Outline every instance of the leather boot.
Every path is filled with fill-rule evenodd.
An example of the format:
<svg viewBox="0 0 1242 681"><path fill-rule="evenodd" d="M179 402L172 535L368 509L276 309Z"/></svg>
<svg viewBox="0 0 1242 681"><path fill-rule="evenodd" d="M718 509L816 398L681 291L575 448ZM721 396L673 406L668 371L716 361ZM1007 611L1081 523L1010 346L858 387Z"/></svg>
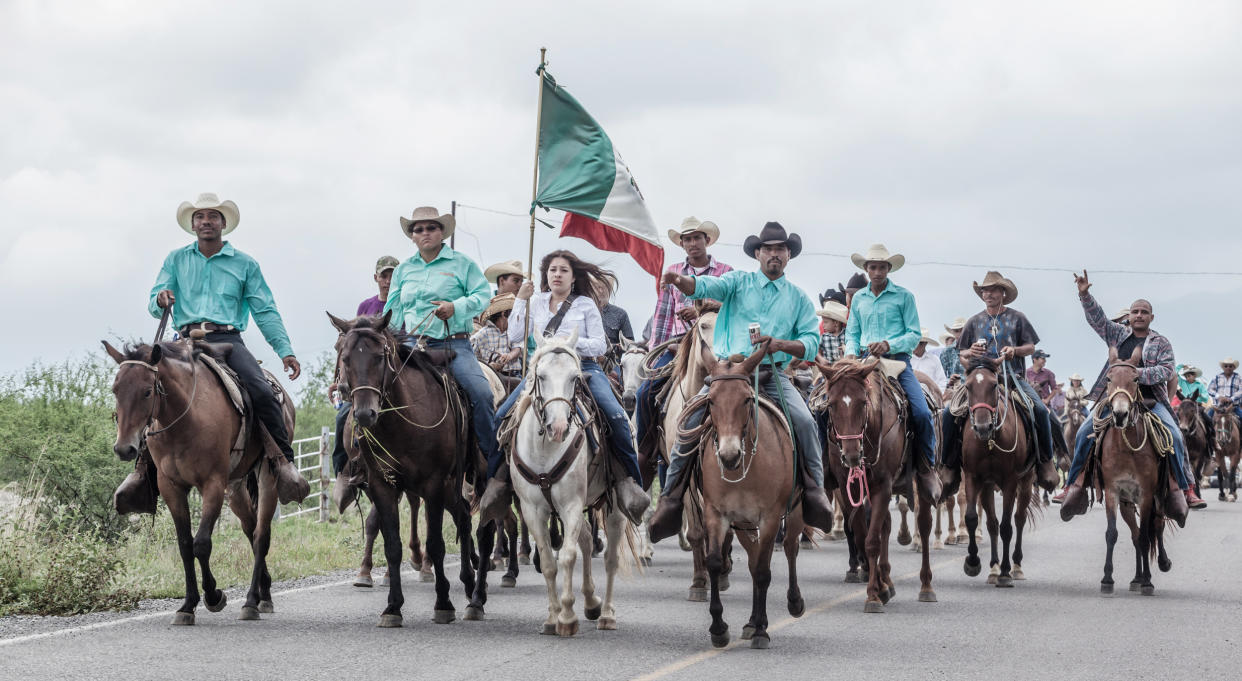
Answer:
<svg viewBox="0 0 1242 681"><path fill-rule="evenodd" d="M140 513L155 514L158 492L152 475L151 464L148 453L144 451L139 454L133 472L128 475L114 493L114 506L118 514Z"/></svg>
<svg viewBox="0 0 1242 681"><path fill-rule="evenodd" d="M683 515L683 501L689 477L688 469L693 468L693 462L686 462L674 480L668 480L669 486L663 490L649 523L648 533L650 541L654 543L666 538L677 535L681 531Z"/></svg>
<svg viewBox="0 0 1242 681"><path fill-rule="evenodd" d="M930 499L932 504L938 504L942 496L942 487L940 477L937 471L920 456L917 466L918 470L917 472L918 488L924 495Z"/></svg>
<svg viewBox="0 0 1242 681"><path fill-rule="evenodd" d="M824 489L814 480L807 466L802 465L800 470L802 481L802 513L803 519L806 524L819 529L826 533L831 533L834 520L831 503Z"/></svg>
<svg viewBox="0 0 1242 681"><path fill-rule="evenodd" d="M1085 514L1088 506L1087 494L1081 478L1068 486L1063 494L1062 505L1060 512L1063 521L1067 522L1077 515Z"/></svg>
<svg viewBox="0 0 1242 681"><path fill-rule="evenodd" d="M300 503L310 494L309 481L298 472L290 455L277 458L272 458L271 461L276 478L276 484L278 499L281 504Z"/></svg>
<svg viewBox="0 0 1242 681"><path fill-rule="evenodd" d="M1178 526L1184 528L1189 509L1188 506L1186 496L1178 486L1176 481L1171 474L1169 480L1169 490L1165 497L1165 506L1164 513L1166 517L1176 522Z"/></svg>
<svg viewBox="0 0 1242 681"><path fill-rule="evenodd" d="M1193 509L1201 509L1207 507L1207 503L1201 498L1197 494L1194 488L1192 487L1186 490L1185 495L1189 507Z"/></svg>
<svg viewBox="0 0 1242 681"><path fill-rule="evenodd" d="M358 493L358 487L352 483L349 475L346 470L342 470L337 476L334 484L333 493L333 500L338 510L338 513L342 513L356 500Z"/></svg>
<svg viewBox="0 0 1242 681"><path fill-rule="evenodd" d="M507 463L502 463L494 476L488 482L480 501L480 526L485 525L490 521L503 519L509 510L512 499L512 489L509 483L509 468Z"/></svg>
<svg viewBox="0 0 1242 681"><path fill-rule="evenodd" d="M1048 492L1054 492L1061 481L1051 458L1038 461L1036 468L1038 485Z"/></svg>
<svg viewBox="0 0 1242 681"><path fill-rule="evenodd" d="M940 478L942 491L941 498L944 499L950 498L958 492L960 486L962 473L960 467L957 467L945 465L940 467L938 472Z"/></svg>
<svg viewBox="0 0 1242 681"><path fill-rule="evenodd" d="M623 514L635 525L640 525L645 514L650 505L650 496L632 479L627 477L617 482L614 486L618 505Z"/></svg>

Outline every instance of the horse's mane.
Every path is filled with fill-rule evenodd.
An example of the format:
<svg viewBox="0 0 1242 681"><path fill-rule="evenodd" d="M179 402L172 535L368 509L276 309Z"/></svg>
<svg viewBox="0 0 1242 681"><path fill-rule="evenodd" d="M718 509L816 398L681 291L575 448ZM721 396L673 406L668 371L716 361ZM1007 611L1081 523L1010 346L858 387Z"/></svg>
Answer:
<svg viewBox="0 0 1242 681"><path fill-rule="evenodd" d="M853 380L859 382L864 382L868 376L878 368L878 363L847 359L840 359L829 366L825 372L825 378L829 383L841 380Z"/></svg>
<svg viewBox="0 0 1242 681"><path fill-rule="evenodd" d="M437 369L426 353L417 351L404 343L411 336L403 331L394 331L383 323L382 316L359 316L352 321L350 331L361 330L372 332L391 344L395 347L397 358L401 365L410 367L437 377L440 375ZM341 333L335 346L339 357L345 334Z"/></svg>
<svg viewBox="0 0 1242 681"><path fill-rule="evenodd" d="M199 351L188 347L186 343L175 341L163 341L158 344L164 357L187 362L192 361L198 357ZM123 344L121 352L126 360L133 361L146 362L154 349L154 345L148 343L128 341Z"/></svg>
<svg viewBox="0 0 1242 681"><path fill-rule="evenodd" d="M704 311L681 339L674 360L671 376L674 382L678 383L684 378L689 367L691 353L697 352L698 347L700 323L707 314L715 314L715 310Z"/></svg>
<svg viewBox="0 0 1242 681"><path fill-rule="evenodd" d="M982 368L995 372L997 368L993 365L992 358L988 357L975 357L964 367L967 373L973 372L974 370Z"/></svg>
<svg viewBox="0 0 1242 681"><path fill-rule="evenodd" d="M568 343L569 339L562 336L555 336L545 340L531 355L528 362L528 366L532 367L536 366L542 357L555 351L560 352L567 351L571 353L575 361L580 361L579 355L575 348Z"/></svg>

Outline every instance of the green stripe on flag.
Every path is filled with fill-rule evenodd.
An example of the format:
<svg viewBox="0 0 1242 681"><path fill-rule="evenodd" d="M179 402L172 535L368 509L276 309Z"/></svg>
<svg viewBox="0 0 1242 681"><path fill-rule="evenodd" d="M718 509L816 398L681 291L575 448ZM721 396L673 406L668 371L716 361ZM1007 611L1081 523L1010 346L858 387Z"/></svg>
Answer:
<svg viewBox="0 0 1242 681"><path fill-rule="evenodd" d="M615 181L617 170L615 155L611 141L600 126L568 92L548 75L543 78L543 95L538 156L539 178L536 205L573 212L598 219Z"/></svg>

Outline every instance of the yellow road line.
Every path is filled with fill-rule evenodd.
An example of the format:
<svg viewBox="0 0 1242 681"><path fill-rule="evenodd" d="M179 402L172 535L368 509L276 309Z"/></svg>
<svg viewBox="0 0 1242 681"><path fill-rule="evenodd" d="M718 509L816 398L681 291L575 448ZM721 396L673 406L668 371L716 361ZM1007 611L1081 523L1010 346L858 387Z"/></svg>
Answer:
<svg viewBox="0 0 1242 681"><path fill-rule="evenodd" d="M738 639L723 648L707 650L681 659L645 674L635 677L630 681L654 681L713 658L731 649L749 645L749 641ZM775 623L769 625L768 632L779 631L801 620L826 611L837 606L866 596L866 589L862 588L807 609L800 618L788 616ZM931 565L933 572L961 561L961 557L947 559ZM919 576L921 569L897 577L893 583L904 582Z"/></svg>

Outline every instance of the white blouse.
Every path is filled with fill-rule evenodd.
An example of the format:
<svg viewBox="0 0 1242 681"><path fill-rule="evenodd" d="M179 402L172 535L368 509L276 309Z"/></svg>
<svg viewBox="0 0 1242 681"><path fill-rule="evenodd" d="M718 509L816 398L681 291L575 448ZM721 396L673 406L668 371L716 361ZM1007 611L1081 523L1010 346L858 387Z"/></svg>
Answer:
<svg viewBox="0 0 1242 681"><path fill-rule="evenodd" d="M578 334L575 350L583 357L597 357L606 353L608 346L600 312L594 301L588 296L578 296L567 311L555 335L568 338L576 327ZM555 313L549 309L550 292L537 292L532 295L530 333L540 337ZM510 314L508 332L510 342L516 345L523 342L523 329L527 311L527 301L517 299Z"/></svg>

